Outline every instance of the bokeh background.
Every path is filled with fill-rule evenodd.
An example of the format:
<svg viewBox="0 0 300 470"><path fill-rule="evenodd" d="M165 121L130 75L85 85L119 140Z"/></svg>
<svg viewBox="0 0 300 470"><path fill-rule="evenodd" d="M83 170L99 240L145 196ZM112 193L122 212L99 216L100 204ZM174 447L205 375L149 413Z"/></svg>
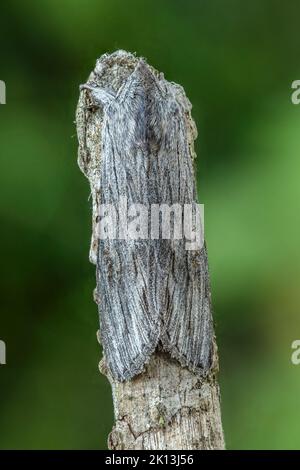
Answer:
<svg viewBox="0 0 300 470"><path fill-rule="evenodd" d="M299 238L300 108L291 103L291 82L300 78L299 51L299 23L300 5L298 1L254 0L247 2L240 0L146 0L57 0L29 1L3 0L0 9L0 77L7 85L7 104L0 106L0 155L1 291L0 338L7 343L7 365L0 367L0 449L104 449L113 420L110 386L96 369L101 354L95 335L98 325L97 309L92 299L95 278L94 267L88 263L91 214L88 183L77 167L77 144L74 120L79 84L85 81L96 60L102 53L120 48L135 51L164 73L167 79L183 85L193 105L193 114L199 130L197 171L200 200L205 204L205 226L210 265L214 311L221 363L220 375L224 427L228 449L300 449L300 368L291 363L291 342L300 338L300 261Z"/></svg>

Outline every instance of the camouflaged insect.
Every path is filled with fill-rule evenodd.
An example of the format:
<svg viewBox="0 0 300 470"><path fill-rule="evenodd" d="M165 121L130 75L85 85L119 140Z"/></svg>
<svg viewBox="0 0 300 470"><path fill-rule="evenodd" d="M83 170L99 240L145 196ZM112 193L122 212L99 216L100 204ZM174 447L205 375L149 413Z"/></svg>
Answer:
<svg viewBox="0 0 300 470"><path fill-rule="evenodd" d="M152 354L157 348L166 351L183 365L202 375L209 371L212 361L213 324L212 320L207 257L205 245L199 251L186 251L184 240L145 239L139 240L99 239L97 253L97 294L100 318L100 335L107 364L113 377L120 381L128 380L141 372ZM90 82L83 86L95 109L101 110L102 122L100 139L101 143L101 161L99 171L99 201L103 204L118 204L121 197L126 197L129 205L135 203L147 205L156 204L194 204L197 200L193 167L193 143L196 133L190 114L191 106L180 86L166 81L162 75L156 72L141 58L116 92L110 87L97 86Z"/></svg>

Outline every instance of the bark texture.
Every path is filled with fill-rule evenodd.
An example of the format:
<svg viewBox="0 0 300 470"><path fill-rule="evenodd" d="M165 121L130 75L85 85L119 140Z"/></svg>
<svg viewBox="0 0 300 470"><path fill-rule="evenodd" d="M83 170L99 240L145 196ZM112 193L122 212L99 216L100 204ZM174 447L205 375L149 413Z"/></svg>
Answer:
<svg viewBox="0 0 300 470"><path fill-rule="evenodd" d="M154 353L142 360L138 376L129 365L129 370L120 366L128 350L116 360L110 357L101 359L100 370L109 378L112 388L116 423L109 437L108 444L111 449L224 449L224 442L220 412L220 395L216 376L218 371L217 347L210 323L210 297L205 247L202 256L182 253L179 257L187 256L190 263L183 263L183 270L188 266L197 272L204 286L194 298L186 313L187 323L192 329L196 318L194 314L204 312L204 317L208 323L199 320L199 324L190 338L183 335L182 348L193 337L190 350L195 356L194 367L186 367L189 363L184 349L177 354L172 354L172 348L168 348L170 355L163 350L163 340L158 344ZM76 118L79 143L78 165L90 181L93 207L93 226L90 253L90 261L98 266L98 287L95 291L95 300L101 306L99 283L101 272L105 272L104 257L99 255L101 248L98 238L99 206L105 197L99 183L104 181L101 165L104 159L102 139L106 136L107 125L103 111L99 108L95 109L95 102L87 92L82 92L79 99ZM122 51L118 51L110 55L102 56L88 80L88 89L95 90L100 102L110 100L127 81L135 70L139 71L139 59L132 54ZM196 129L190 114L190 106L182 88L174 84L169 84L153 69L145 72L153 76L157 86L169 87L172 99L173 93L179 104L178 110L183 109L183 114L180 123L186 131L185 162L181 161L182 168L180 174L184 176L185 169L190 167L194 155L193 142L196 136ZM185 186L184 195L195 192L190 170L182 180ZM174 183L170 198L161 202L179 202L171 196L178 193L178 186ZM195 275L190 278L195 280L191 292L198 292L198 284ZM180 322L180 309L178 309L178 320L173 324L188 331ZM143 86L143 101L150 93L150 89ZM209 358L210 366L207 370L206 362L200 371L203 358ZM110 355L110 341L108 336L106 348ZM165 341L175 332L172 326ZM136 99L136 90L131 90L133 99ZM157 311L165 311L163 302ZM166 176L172 171L166 165ZM164 176L157 187L163 187ZM154 97L150 96L148 102L152 105ZM204 332L208 331L201 339L198 335ZM129 320L131 312L130 308L126 315ZM118 305L125 299L119 297ZM107 339L102 331L101 339ZM124 347L118 338L120 349ZM151 88L156 89L153 85L150 77ZM197 307L196 301L203 303ZM170 356L176 356L180 362ZM112 346L111 351L118 350ZM129 150L128 159L132 156ZM188 311L192 318L188 319Z"/></svg>

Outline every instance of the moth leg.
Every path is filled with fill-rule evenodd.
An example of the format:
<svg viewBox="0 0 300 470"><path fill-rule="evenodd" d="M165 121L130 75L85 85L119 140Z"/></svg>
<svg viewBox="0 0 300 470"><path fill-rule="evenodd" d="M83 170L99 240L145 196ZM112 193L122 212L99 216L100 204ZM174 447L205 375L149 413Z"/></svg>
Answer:
<svg viewBox="0 0 300 470"><path fill-rule="evenodd" d="M80 85L80 90L86 90L90 91L90 97L92 101L92 107L96 107L97 108L101 107L102 108L110 104L115 99L115 95L111 92L102 88L86 83L87 84L84 84Z"/></svg>
<svg viewBox="0 0 300 470"><path fill-rule="evenodd" d="M97 342L101 345L101 339L100 330L98 329L96 333Z"/></svg>

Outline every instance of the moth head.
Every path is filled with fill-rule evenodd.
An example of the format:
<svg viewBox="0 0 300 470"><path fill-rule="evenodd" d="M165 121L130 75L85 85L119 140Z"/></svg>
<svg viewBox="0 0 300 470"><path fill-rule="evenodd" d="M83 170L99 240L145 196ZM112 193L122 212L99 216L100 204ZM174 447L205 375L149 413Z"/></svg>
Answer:
<svg viewBox="0 0 300 470"><path fill-rule="evenodd" d="M117 106L121 108L126 114L133 125L131 128L131 134L134 138L135 145L143 151L157 151L161 144L164 127L164 106L165 92L163 86L164 79L161 81L152 68L141 58L137 64L134 70L123 84L118 91L116 98Z"/></svg>

